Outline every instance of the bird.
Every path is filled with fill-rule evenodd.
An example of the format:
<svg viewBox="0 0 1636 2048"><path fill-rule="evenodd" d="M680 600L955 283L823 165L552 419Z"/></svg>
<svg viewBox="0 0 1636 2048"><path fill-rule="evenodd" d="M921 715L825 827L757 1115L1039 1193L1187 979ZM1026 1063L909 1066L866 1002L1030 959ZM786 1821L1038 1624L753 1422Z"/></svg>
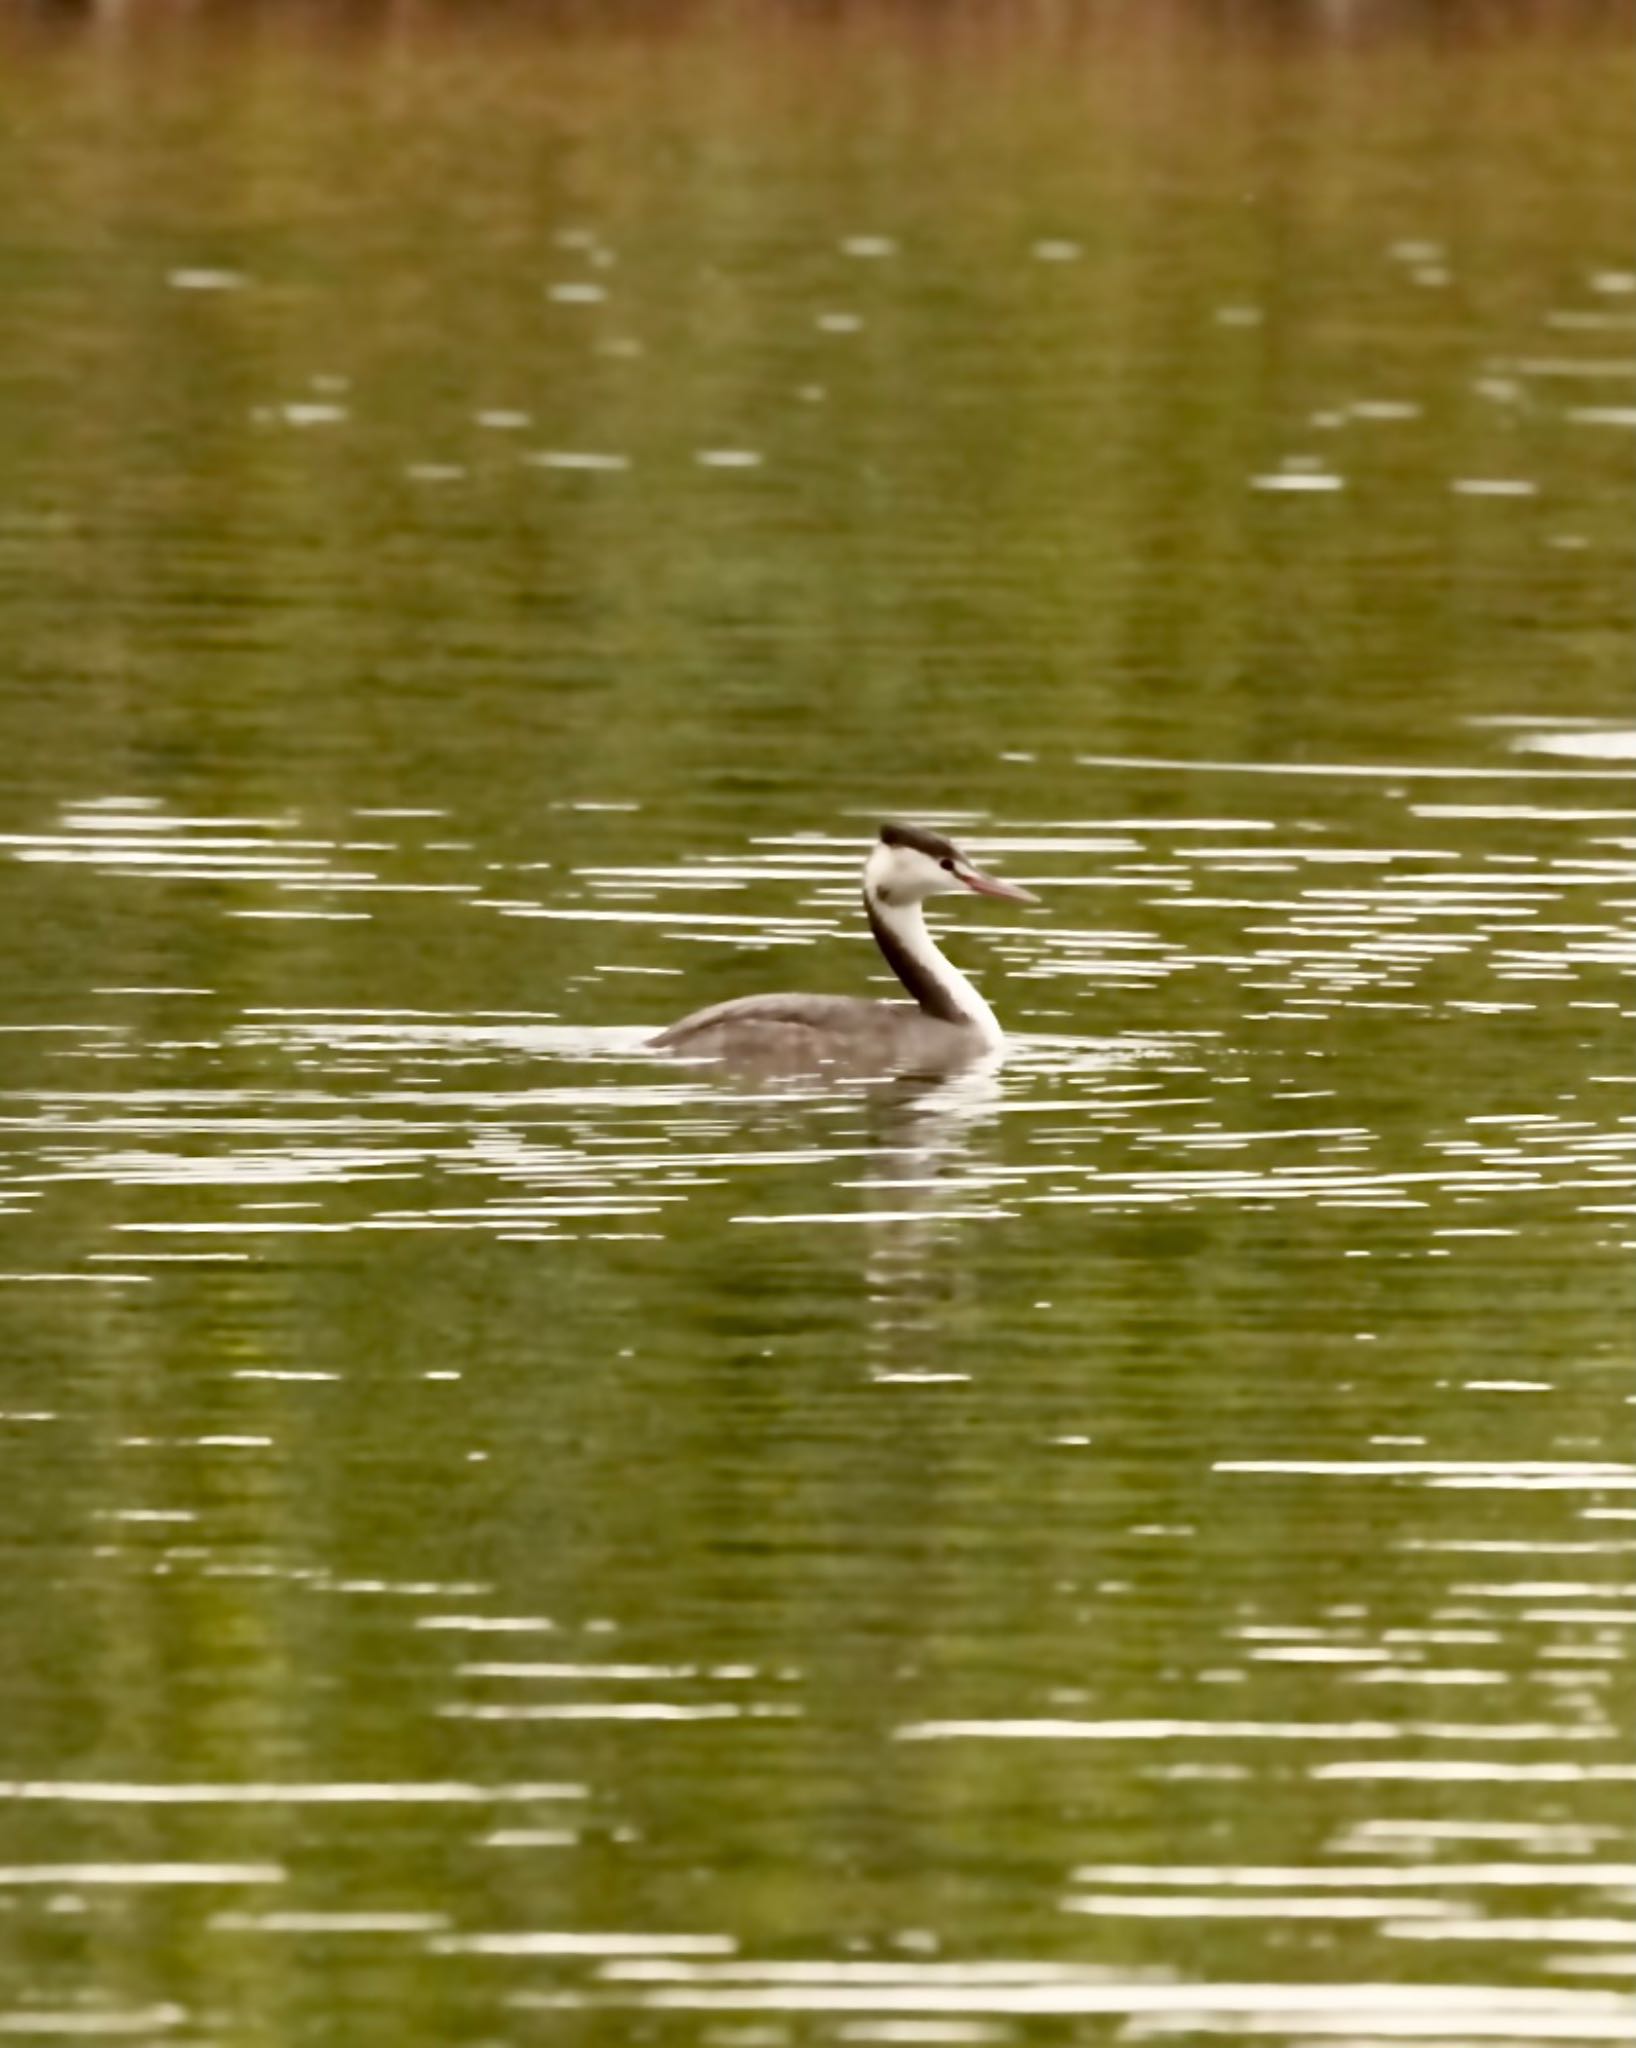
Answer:
<svg viewBox="0 0 1636 2048"><path fill-rule="evenodd" d="M985 873L948 838L916 824L883 822L863 868L863 902L871 931L886 961L911 999L911 1003L800 993L752 995L716 1004L685 1016L648 1041L652 1050L773 1071L836 1065L854 1072L947 1072L999 1051L1005 1038L994 1012L975 987L940 951L926 927L921 906L928 897L965 891L1029 905L1039 900L1028 890Z"/></svg>

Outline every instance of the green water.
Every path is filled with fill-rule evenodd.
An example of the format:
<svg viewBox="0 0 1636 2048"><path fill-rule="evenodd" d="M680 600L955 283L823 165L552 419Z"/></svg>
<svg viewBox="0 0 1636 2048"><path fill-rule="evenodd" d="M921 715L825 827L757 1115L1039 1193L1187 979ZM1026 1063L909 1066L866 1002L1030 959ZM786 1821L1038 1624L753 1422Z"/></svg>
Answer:
<svg viewBox="0 0 1636 2048"><path fill-rule="evenodd" d="M1630 1370L1633 439L1636 357L1629 51L1594 10L1218 21L1204 9L531 12L8 15L0 36L0 1314L0 2033L206 2044L1111 2042L1629 2040L1636 1525ZM940 1085L749 1086L645 1056L643 1034L698 1003L772 987L868 992L880 975L855 899L861 854L882 814L950 829L1042 906L952 905L938 927L1013 1032L1005 1063Z"/></svg>

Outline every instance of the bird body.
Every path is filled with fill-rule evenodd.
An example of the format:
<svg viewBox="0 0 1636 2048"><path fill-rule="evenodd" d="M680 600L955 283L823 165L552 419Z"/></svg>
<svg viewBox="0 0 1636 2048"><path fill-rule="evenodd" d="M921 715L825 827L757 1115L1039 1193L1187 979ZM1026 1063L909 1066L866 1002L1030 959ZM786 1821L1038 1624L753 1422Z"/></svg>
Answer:
<svg viewBox="0 0 1636 2048"><path fill-rule="evenodd" d="M912 1000L908 1003L796 993L747 996L711 1006L685 1017L650 1041L656 1050L778 1070L839 1065L853 1071L949 1071L999 1049L1004 1037L993 1011L970 981L941 953L926 927L922 905L932 895L964 890L1021 902L1036 901L1027 891L984 874L950 841L921 827L887 823L864 866L864 908L878 947Z"/></svg>

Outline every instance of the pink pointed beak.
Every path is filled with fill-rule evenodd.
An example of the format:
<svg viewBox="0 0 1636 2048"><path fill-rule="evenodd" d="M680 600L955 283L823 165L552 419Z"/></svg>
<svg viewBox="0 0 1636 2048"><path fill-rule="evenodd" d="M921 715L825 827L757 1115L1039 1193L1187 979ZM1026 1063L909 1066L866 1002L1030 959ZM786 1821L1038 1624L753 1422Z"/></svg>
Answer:
<svg viewBox="0 0 1636 2048"><path fill-rule="evenodd" d="M987 896L1029 904L1037 903L1039 899L1034 894L1019 886L988 875L968 864L962 864L954 868L956 878L975 893Z"/></svg>

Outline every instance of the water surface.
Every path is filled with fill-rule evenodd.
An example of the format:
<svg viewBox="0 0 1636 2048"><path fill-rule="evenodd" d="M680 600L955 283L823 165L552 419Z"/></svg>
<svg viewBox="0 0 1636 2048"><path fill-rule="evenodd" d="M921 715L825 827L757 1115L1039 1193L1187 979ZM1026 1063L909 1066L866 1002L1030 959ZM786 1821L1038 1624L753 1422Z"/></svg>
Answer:
<svg viewBox="0 0 1636 2048"><path fill-rule="evenodd" d="M7 25L3 77L0 945L5 1714L0 1719L0 2032L187 2043L611 2043L1608 2041L1631 2039L1636 1525L1630 1362L1636 729L1628 699L1636 314L1627 56L1589 11L1422 34L1415 16L1284 36L1195 14L979 10L921 20L863 7L815 22L700 14L551 31L519 13L336 34L309 20ZM648 1056L643 1036L687 1007L760 988L876 986L856 869L880 815L936 822L1043 903L950 905L941 926L1014 1032L1005 1062L941 1082L751 1084Z"/></svg>

